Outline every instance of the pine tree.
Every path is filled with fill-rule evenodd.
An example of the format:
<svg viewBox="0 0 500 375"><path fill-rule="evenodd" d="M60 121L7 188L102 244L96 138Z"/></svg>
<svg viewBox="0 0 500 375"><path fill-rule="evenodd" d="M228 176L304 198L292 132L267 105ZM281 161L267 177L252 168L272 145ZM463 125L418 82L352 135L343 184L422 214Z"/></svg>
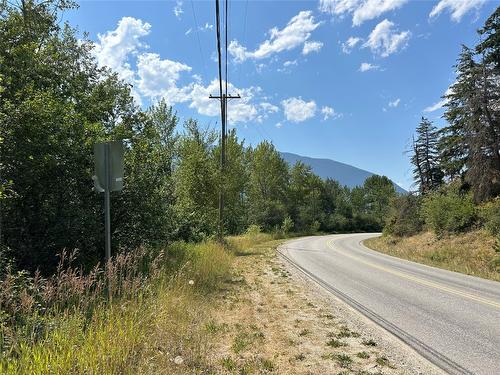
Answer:
<svg viewBox="0 0 500 375"><path fill-rule="evenodd" d="M484 50L479 59L471 48L464 46L457 65L457 81L451 88L451 92L447 97L448 101L446 105L447 109L444 116L450 124L442 130L442 136L440 148L444 168L450 179L460 175L472 188L476 201L481 201L496 195L500 192L500 159L499 148L500 140L498 96L499 88L499 75L494 63L486 58L488 51Z"/></svg>
<svg viewBox="0 0 500 375"><path fill-rule="evenodd" d="M411 161L414 166L414 177L419 187L420 194L423 194L436 189L442 184L443 178L443 173L440 168L438 147L439 139L438 133L433 123L423 116L416 130L418 138L413 140L413 153Z"/></svg>

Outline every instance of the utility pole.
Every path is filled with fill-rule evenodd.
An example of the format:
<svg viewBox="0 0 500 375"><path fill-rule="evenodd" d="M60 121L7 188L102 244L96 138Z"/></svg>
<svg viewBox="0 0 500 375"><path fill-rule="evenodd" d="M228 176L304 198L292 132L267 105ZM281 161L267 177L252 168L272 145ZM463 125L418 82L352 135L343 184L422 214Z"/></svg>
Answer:
<svg viewBox="0 0 500 375"><path fill-rule="evenodd" d="M218 213L219 227L218 232L219 240L222 240L224 232L224 219L223 215L224 205L224 188L223 186L225 173L226 155L226 148L227 126L227 99L239 99L242 97L239 95L230 95L222 94L222 96L218 96L210 95L209 98L212 99L217 99L221 101L221 129L220 144L221 148L220 163L221 180L221 184L219 192L219 202Z"/></svg>
<svg viewBox="0 0 500 375"><path fill-rule="evenodd" d="M224 233L224 218L223 214L224 206L224 183L226 154L226 141L227 119L227 99L237 99L241 98L240 95L228 95L228 57L227 53L228 49L228 0L225 3L225 89L223 92L222 83L222 58L221 47L220 24L220 9L219 0L215 0L216 10L216 31L217 41L218 63L219 87L219 95L217 96L210 95L209 98L220 100L221 108L221 139L220 137L221 153L220 164L221 178L219 192L219 210L218 215L219 223L218 236L220 241L222 241Z"/></svg>

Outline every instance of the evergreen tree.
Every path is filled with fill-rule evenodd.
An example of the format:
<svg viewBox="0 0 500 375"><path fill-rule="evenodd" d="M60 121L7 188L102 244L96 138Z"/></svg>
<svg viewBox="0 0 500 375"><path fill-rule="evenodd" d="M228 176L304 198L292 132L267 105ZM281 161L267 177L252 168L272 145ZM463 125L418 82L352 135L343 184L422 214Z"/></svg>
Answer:
<svg viewBox="0 0 500 375"><path fill-rule="evenodd" d="M499 120L500 110L498 106L499 101L500 79L494 63L488 63L484 57L486 52L481 55L478 62L473 50L464 45L457 66L457 81L451 88L451 92L447 97L446 111L444 115L450 124L442 130L440 149L444 169L450 178L461 176L472 188L476 201L481 201L500 194L500 127Z"/></svg>
<svg viewBox="0 0 500 375"><path fill-rule="evenodd" d="M423 194L436 189L442 184L443 174L439 165L439 158L438 145L439 137L435 126L426 118L422 117L421 121L416 130L417 138L413 140L413 153L411 160L414 167L413 171L415 180L419 186L419 191Z"/></svg>

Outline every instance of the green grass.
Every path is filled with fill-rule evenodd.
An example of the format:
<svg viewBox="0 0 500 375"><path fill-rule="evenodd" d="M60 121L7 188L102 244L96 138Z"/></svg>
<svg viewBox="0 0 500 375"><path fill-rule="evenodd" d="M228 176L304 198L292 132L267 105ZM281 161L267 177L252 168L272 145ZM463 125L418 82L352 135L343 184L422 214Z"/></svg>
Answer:
<svg viewBox="0 0 500 375"><path fill-rule="evenodd" d="M175 243L162 250L141 250L118 257L104 269L99 269L87 276L67 264L51 279L34 279L25 274L9 274L0 283L0 373L5 374L124 374L160 374L201 372L209 370L210 336L228 328L223 324L218 324L210 318L210 311L216 308L217 292L224 282L230 282L233 256L246 252L248 248L270 239L269 235L260 234L230 238L225 246L212 242L197 244ZM263 339L261 332L255 330L247 341L241 336L235 344L236 352L244 349L248 341ZM235 366L228 357L221 366L228 368ZM183 364L174 364L173 359L179 355ZM273 367L271 362L260 364L267 368Z"/></svg>

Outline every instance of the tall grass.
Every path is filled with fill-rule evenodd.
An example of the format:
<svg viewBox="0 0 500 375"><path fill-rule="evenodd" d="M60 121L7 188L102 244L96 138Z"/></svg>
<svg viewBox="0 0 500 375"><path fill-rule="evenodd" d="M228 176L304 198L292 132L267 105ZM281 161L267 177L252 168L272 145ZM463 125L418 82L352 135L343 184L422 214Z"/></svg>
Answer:
<svg viewBox="0 0 500 375"><path fill-rule="evenodd" d="M212 308L214 291L230 276L233 254L257 241L263 241L267 235L248 235L230 240L226 246L213 242L197 244L175 243L163 249L141 249L117 256L103 266L97 266L88 274L71 266L76 254L63 254L56 275L44 279L38 274L31 276L24 272L7 271L0 283L0 374L55 374L176 373L205 371L210 367L207 358L208 345L203 323L209 319L207 312ZM182 364L173 360L177 357L182 358Z"/></svg>

